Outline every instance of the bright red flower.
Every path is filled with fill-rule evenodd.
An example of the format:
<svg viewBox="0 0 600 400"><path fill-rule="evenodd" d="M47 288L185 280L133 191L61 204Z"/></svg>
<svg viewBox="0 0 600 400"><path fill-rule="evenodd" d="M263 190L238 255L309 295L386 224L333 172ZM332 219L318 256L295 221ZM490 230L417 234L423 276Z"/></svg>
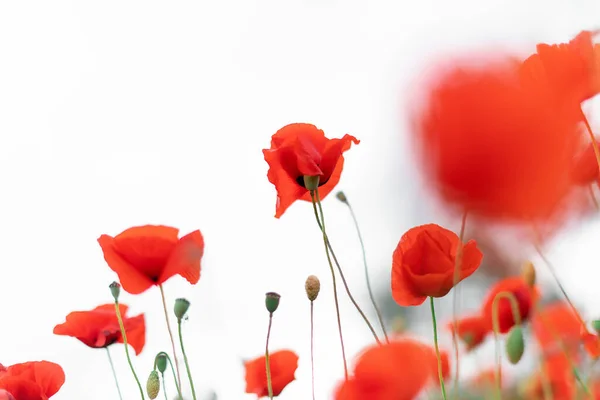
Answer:
<svg viewBox="0 0 600 400"><path fill-rule="evenodd" d="M1 389L0 390L0 400L16 400L14 396L10 393L5 390Z"/></svg>
<svg viewBox="0 0 600 400"><path fill-rule="evenodd" d="M536 371L528 383L524 399L525 398L533 400L543 400L547 398L544 392L544 385L546 384L552 393L552 398L559 400L570 400L576 398L576 384L571 367L566 358L560 355L545 358L542 364L544 372L544 376L541 375L541 371Z"/></svg>
<svg viewBox="0 0 600 400"><path fill-rule="evenodd" d="M354 375L338 387L334 396L335 400L412 400L429 384L433 382L439 383L437 357L433 348L423 343L410 339L403 339L384 344L368 347L359 358L354 369ZM442 355L444 379L450 376L450 369L447 354Z"/></svg>
<svg viewBox="0 0 600 400"><path fill-rule="evenodd" d="M38 361L18 364L0 370L0 388L12 394L15 400L47 400L59 391L65 380L65 375L63 369L57 364L46 361Z"/></svg>
<svg viewBox="0 0 600 400"><path fill-rule="evenodd" d="M391 288L394 299L401 306L421 305L427 297L443 297L451 290L454 284L454 273L458 246L462 246L462 260L460 267L459 282L468 277L479 267L483 257L474 240L469 240L466 244L462 245L457 235L450 231L435 224L428 224L412 228L403 235L393 255L392 276Z"/></svg>
<svg viewBox="0 0 600 400"><path fill-rule="evenodd" d="M482 316L478 315L463 317L457 321L457 329L458 337L467 345L466 350L470 351L482 344L490 331L488 324ZM454 332L454 323L450 322L447 326L451 332Z"/></svg>
<svg viewBox="0 0 600 400"><path fill-rule="evenodd" d="M537 44L537 52L523 62L522 73L530 79L547 82L553 90L557 98L564 102L570 102L578 108L580 103L600 93L600 45L592 43L592 32L583 31L567 43L555 44Z"/></svg>
<svg viewBox="0 0 600 400"><path fill-rule="evenodd" d="M53 333L57 335L62 335L74 337L86 345L93 348L104 348L116 343L123 343L123 339L116 314L114 304L105 304L97 307L90 311L75 311L67 315L66 322L55 326ZM126 317L128 306L123 304L119 304L119 309L121 314L129 345L134 348L136 355L140 354L144 347L145 343L145 320L143 314L130 318Z"/></svg>
<svg viewBox="0 0 600 400"><path fill-rule="evenodd" d="M270 149L263 149L265 161L269 164L268 179L277 189L276 218L281 217L288 207L297 200L312 201L309 191L304 187L304 176L319 176L319 195L322 200L330 193L340 180L344 162L343 152L349 150L352 143L357 144L361 143L355 137L347 134L340 139L326 139L324 132L313 125L304 123L294 123L283 127L272 136Z"/></svg>
<svg viewBox="0 0 600 400"><path fill-rule="evenodd" d="M289 350L281 350L269 354L272 387L274 396L278 396L288 384L295 380L295 373L297 369L299 358L297 354ZM266 371L266 361L264 356L245 362L246 378L246 393L255 394L259 398L268 396L268 391Z"/></svg>
<svg viewBox="0 0 600 400"><path fill-rule="evenodd" d="M98 239L108 266L119 275L120 282L124 290L132 294L140 294L154 285L161 285L174 275L180 275L193 285L199 281L201 267L200 262L204 252L204 240L199 230L194 231L178 239L179 229L163 226L146 225L127 229L115 237L103 235Z"/></svg>
<svg viewBox="0 0 600 400"><path fill-rule="evenodd" d="M478 66L456 64L442 73L429 89L425 105L416 115L414 131L416 141L421 152L421 164L442 199L472 214L503 222L510 220L519 222L544 221L557 212L559 206L564 205L573 186L569 171L579 143L578 130L579 116L572 111L560 109L552 97L543 90L525 85L519 75L519 62L508 58L504 62L487 62Z"/></svg>

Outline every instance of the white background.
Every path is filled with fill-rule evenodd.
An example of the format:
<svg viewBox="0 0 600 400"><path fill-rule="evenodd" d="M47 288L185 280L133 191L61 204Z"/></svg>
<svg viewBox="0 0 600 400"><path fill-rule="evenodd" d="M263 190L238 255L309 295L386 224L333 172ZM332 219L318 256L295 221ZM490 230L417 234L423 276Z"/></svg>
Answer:
<svg viewBox="0 0 600 400"><path fill-rule="evenodd" d="M201 281L194 288L178 277L165 284L168 300L184 296L193 302L184 332L198 389L205 394L213 387L222 399L252 399L244 393L242 359L262 355L267 321L263 294L275 290L283 296L275 317L271 349L290 348L301 354L297 378L283 393L281 399L309 399L310 381L308 305L303 289L306 275L319 274L324 287L316 304L316 382L318 398L327 399L342 374L330 282L321 240L308 203L294 204L279 221L274 218L275 192L266 177L267 166L261 152L277 129L293 121L318 124L331 138L351 133L363 142L346 153L347 162L339 189L345 190L359 215L377 287L388 289L392 250L403 232L418 222L435 222L437 217L423 202L406 145L404 111L415 94L406 89L434 55L501 45L530 53L537 41L566 41L583 29L600 28L600 2L595 0L399 1L365 0L193 1L4 1L0 1L0 229L0 362L6 365L43 358L63 365L68 379L55 399L117 399L104 351L91 349L71 338L54 336L51 329L71 311L88 309L112 300L107 285L117 276L106 266L96 239L103 233L114 235L131 226L150 223L177 226L184 234L199 227L205 236L206 248ZM567 287L591 309L600 303L597 294L597 246L600 224L593 221L580 230L563 236L552 254ZM347 211L332 197L324 202L330 233L357 296L372 318L363 281L360 252ZM145 311L148 325L147 349L134 362L144 383L157 351L169 349L158 290L153 289L137 297L123 295L122 302L131 305L133 314ZM345 297L342 303L348 353L353 356L370 341L369 333ZM126 365L122 346L112 347L126 400L137 398L137 390Z"/></svg>

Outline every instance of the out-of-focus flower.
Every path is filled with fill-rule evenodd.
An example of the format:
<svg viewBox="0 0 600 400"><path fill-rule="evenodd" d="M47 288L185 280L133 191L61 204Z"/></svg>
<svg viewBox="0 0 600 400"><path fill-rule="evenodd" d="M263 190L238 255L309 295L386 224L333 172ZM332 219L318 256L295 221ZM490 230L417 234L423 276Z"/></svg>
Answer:
<svg viewBox="0 0 600 400"><path fill-rule="evenodd" d="M47 400L59 391L65 380L65 375L63 369L57 364L46 361L36 361L17 364L5 368L0 366L0 388L8 392L13 396L15 400Z"/></svg>
<svg viewBox="0 0 600 400"><path fill-rule="evenodd" d="M370 347L363 352L356 363L353 376L338 387L334 396L335 400L412 400L433 381L439 384L438 373L438 364L435 350L430 346L415 340L405 338L384 344ZM442 353L443 375L445 379L450 376L450 368L447 353Z"/></svg>
<svg viewBox="0 0 600 400"><path fill-rule="evenodd" d="M273 395L278 396L288 384L295 380L295 373L298 366L299 356L291 350L281 350L269 354ZM268 396L268 391L266 371L266 362L265 355L245 363L245 369L246 393L254 394L259 398Z"/></svg>
<svg viewBox="0 0 600 400"><path fill-rule="evenodd" d="M456 234L436 224L428 224L412 228L403 235L393 255L392 276L391 286L394 299L400 306L412 306L422 304L427 297L444 297L454 286L454 273L458 247L462 246L462 260L458 268L460 269L459 278L457 283L470 276L480 266L483 256L473 239L463 245Z"/></svg>
<svg viewBox="0 0 600 400"><path fill-rule="evenodd" d="M541 400L546 399L544 385L551 393L553 398L557 400L561 399L568 400L575 399L576 389L576 384L571 367L565 358L560 356L551 356L544 359L541 366L542 371L538 369L526 383L524 393L526 399L537 400Z"/></svg>
<svg viewBox="0 0 600 400"><path fill-rule="evenodd" d="M590 142L575 158L572 170L572 178L575 183L581 185L589 185L599 181L599 177L600 179L598 164L592 144ZM600 139L600 138L596 137L595 139L597 143Z"/></svg>
<svg viewBox="0 0 600 400"><path fill-rule="evenodd" d="M326 139L324 132L313 125L304 123L294 123L285 126L279 130L272 136L270 149L263 149L264 159L269 164L268 179L277 189L276 218L281 217L288 207L297 200L312 201L310 194L304 183L304 177L319 177L319 195L321 199L325 198L334 188L340 180L344 162L343 152L349 150L352 143L359 145L360 141L353 136L346 134L340 139Z"/></svg>
<svg viewBox="0 0 600 400"><path fill-rule="evenodd" d="M498 222L546 222L561 211L573 189L570 168L580 142L578 131L579 116L577 112L559 107L551 96L538 85L526 85L520 75L520 63L511 57L498 61L487 61L477 66L457 63L440 72L431 86L425 89L428 95L424 106L414 115L414 137L421 154L421 165L429 181L443 200L474 216L480 216Z"/></svg>
<svg viewBox="0 0 600 400"><path fill-rule="evenodd" d="M563 351L562 347L566 348L571 357L577 358L579 349L581 344L581 322L570 306L565 301L557 301L546 305L533 315L531 322L532 329L534 337L541 349L544 353L553 354Z"/></svg>
<svg viewBox="0 0 600 400"><path fill-rule="evenodd" d="M53 333L57 335L71 336L79 340L86 345L93 348L104 348L116 343L123 343L123 339L117 318L114 304L106 304L89 311L76 311L68 314L64 323L55 326ZM146 338L144 314L133 317L125 317L129 307L123 304L119 304L119 309L121 314L129 345L134 348L136 355L140 354L144 347Z"/></svg>
<svg viewBox="0 0 600 400"><path fill-rule="evenodd" d="M103 252L107 264L118 276L123 289L132 294L140 294L154 285L161 285L174 275L179 275L185 278L190 284L195 284L199 281L201 267L200 262L204 252L204 240L199 230L194 231L178 239L179 230L173 227L163 226L147 225L129 228L113 238L108 235L102 235L98 240Z"/></svg>

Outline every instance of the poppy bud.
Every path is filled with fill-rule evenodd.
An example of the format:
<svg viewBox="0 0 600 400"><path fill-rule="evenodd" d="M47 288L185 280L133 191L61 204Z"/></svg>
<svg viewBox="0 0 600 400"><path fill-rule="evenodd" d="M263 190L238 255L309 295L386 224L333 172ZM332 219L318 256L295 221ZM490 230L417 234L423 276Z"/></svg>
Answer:
<svg viewBox="0 0 600 400"><path fill-rule="evenodd" d="M310 191L314 191L318 189L320 177L318 176L309 176L305 175L304 177L303 175L304 184L305 188Z"/></svg>
<svg viewBox="0 0 600 400"><path fill-rule="evenodd" d="M318 296L320 289L320 282L317 276L313 275L311 275L306 279L305 286L305 290L308 298L311 302L315 300Z"/></svg>
<svg viewBox="0 0 600 400"><path fill-rule="evenodd" d="M271 314L275 312L279 305L279 301L281 296L277 293L273 292L268 292L267 294L266 292L265 304L267 309Z"/></svg>
<svg viewBox="0 0 600 400"><path fill-rule="evenodd" d="M600 320L593 320L591 323L592 328L598 333L600 334Z"/></svg>
<svg viewBox="0 0 600 400"><path fill-rule="evenodd" d="M159 371L162 375L166 370L167 366L167 355L163 352L156 354L155 361L155 366Z"/></svg>
<svg viewBox="0 0 600 400"><path fill-rule="evenodd" d="M190 304L190 303L187 299L183 298L180 298L175 300L174 312L176 316L179 321L184 317L189 308Z"/></svg>
<svg viewBox="0 0 600 400"><path fill-rule="evenodd" d="M340 201L344 203L347 203L347 198L343 191L340 191L336 193L336 198Z"/></svg>
<svg viewBox="0 0 600 400"><path fill-rule="evenodd" d="M506 352L509 360L514 366L518 363L522 357L524 352L525 344L522 329L520 325L516 325L509 331L506 343Z"/></svg>
<svg viewBox="0 0 600 400"><path fill-rule="evenodd" d="M156 399L160 391L160 381L158 373L154 370L150 373L150 374L147 381L146 390L149 398L153 400L154 399Z"/></svg>
<svg viewBox="0 0 600 400"><path fill-rule="evenodd" d="M118 302L119 297L120 293L121 286L118 282L114 281L116 282L112 282L109 286L110 289L115 302Z"/></svg>
<svg viewBox="0 0 600 400"><path fill-rule="evenodd" d="M536 279L536 273L534 265L530 262L529 261L524 264L521 274L521 275L524 280L529 287L533 287L535 285Z"/></svg>

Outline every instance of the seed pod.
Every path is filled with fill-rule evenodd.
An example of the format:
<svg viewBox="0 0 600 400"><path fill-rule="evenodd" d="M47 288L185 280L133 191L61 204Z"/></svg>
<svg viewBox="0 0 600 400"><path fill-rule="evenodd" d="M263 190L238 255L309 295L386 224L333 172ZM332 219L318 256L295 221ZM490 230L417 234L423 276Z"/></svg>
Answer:
<svg viewBox="0 0 600 400"><path fill-rule="evenodd" d="M150 374L147 381L146 390L149 398L153 400L156 399L160 391L160 381L158 373L155 369Z"/></svg>
<svg viewBox="0 0 600 400"><path fill-rule="evenodd" d="M311 275L306 279L305 286L305 290L308 298L311 302L315 300L318 296L320 289L320 282L317 276L313 275Z"/></svg>

